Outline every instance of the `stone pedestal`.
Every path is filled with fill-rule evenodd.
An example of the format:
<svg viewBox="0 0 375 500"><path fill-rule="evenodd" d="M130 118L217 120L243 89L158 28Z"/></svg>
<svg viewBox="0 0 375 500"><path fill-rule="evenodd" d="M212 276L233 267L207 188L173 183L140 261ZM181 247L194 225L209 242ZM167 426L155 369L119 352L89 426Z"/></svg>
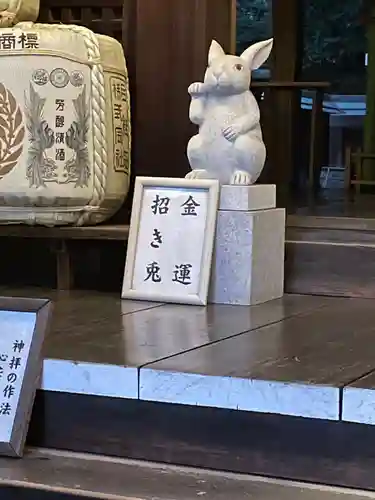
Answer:
<svg viewBox="0 0 375 500"><path fill-rule="evenodd" d="M285 221L285 210L275 208L276 190L275 185L256 185L252 186L222 186L217 222L217 227L210 283L209 302L219 304L253 305L279 298L283 295L284 283Z"/></svg>
<svg viewBox="0 0 375 500"><path fill-rule="evenodd" d="M251 211L275 208L276 206L276 185L264 185L242 186L224 185L221 186L220 197L219 210L238 211Z"/></svg>

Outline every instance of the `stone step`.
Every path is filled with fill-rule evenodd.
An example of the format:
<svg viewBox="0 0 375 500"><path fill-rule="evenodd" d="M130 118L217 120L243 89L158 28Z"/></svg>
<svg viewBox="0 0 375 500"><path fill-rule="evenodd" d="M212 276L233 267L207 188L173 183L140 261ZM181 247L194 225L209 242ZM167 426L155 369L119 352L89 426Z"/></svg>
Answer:
<svg viewBox="0 0 375 500"><path fill-rule="evenodd" d="M286 232L285 292L289 293L312 294L345 297L375 298L375 230L374 221L370 219L311 217L296 217L288 217L288 226Z"/></svg>
<svg viewBox="0 0 375 500"><path fill-rule="evenodd" d="M246 498L260 500L335 500L340 493L344 500L356 500L375 499L375 493L364 492L309 484L262 478L251 476L209 471L202 469L185 468L151 463L114 459L102 456L67 453L51 450L30 449L22 460L0 458L0 495L2 500L74 500L78 498L118 500L194 500L201 498L207 500L242 500Z"/></svg>

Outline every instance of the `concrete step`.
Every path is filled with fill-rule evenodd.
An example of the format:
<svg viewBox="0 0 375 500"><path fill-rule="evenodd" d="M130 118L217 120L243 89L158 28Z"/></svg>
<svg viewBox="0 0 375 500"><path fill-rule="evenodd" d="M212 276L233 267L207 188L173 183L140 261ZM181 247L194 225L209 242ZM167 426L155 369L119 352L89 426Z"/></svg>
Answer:
<svg viewBox="0 0 375 500"><path fill-rule="evenodd" d="M241 500L245 499L268 500L336 500L341 493L343 500L360 500L375 498L375 493L263 478L197 469L160 465L151 463L114 459L102 456L67 453L51 450L30 449L22 460L17 460L4 458L0 458L0 496L2 500L75 500L81 498L116 500L190 500L202 499L207 500Z"/></svg>

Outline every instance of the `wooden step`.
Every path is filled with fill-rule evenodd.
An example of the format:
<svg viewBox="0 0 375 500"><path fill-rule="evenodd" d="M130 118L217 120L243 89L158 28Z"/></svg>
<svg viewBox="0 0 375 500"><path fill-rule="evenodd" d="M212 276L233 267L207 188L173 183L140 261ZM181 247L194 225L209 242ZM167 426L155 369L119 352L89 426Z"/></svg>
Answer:
<svg viewBox="0 0 375 500"><path fill-rule="evenodd" d="M375 311L371 300L306 296L286 296L282 299L254 307L216 306L201 307L122 301L115 295L75 292L0 290L4 294L49 297L55 301L52 329L46 341L44 368L41 387L37 394L28 437L28 446L49 448L220 470L375 490L373 443L375 436L375 426L358 425L342 420L343 389L354 381L375 370L375 361L371 348Z"/></svg>
<svg viewBox="0 0 375 500"><path fill-rule="evenodd" d="M194 500L202 498L206 500L241 500L245 499L268 500L334 500L342 493L344 500L356 500L375 499L375 493L365 492L270 479L263 479L247 475L240 475L189 468L175 467L151 463L114 459L102 456L94 456L60 452L53 450L30 449L22 461L0 458L0 495L2 500L74 500L81 498L116 500Z"/></svg>
<svg viewBox="0 0 375 500"><path fill-rule="evenodd" d="M288 295L282 299L252 307L210 305L206 307L122 301L116 295L40 290L0 290L4 295L52 298L55 302L51 332L46 340L42 382L36 398L27 440L28 446L197 467L347 487L375 490L374 425L354 424L359 415L349 413L344 398L346 388L375 370L375 360L370 347L374 336L375 312L372 300Z"/></svg>
<svg viewBox="0 0 375 500"><path fill-rule="evenodd" d="M290 293L311 294L346 297L352 297L375 298L375 219L340 217L315 217L289 216L286 237L285 292Z"/></svg>

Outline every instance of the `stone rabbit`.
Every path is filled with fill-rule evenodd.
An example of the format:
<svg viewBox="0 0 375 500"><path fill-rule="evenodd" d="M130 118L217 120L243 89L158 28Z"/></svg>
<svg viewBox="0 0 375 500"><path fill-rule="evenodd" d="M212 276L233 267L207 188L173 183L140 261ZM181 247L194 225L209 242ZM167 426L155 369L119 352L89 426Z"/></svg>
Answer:
<svg viewBox="0 0 375 500"><path fill-rule="evenodd" d="M199 127L199 133L190 139L187 149L187 154L192 171L185 176L190 179L218 179L221 184L251 185L258 179L264 166L266 155L266 150L262 136L259 108L255 98L249 89L251 80L251 71L260 67L268 58L272 50L273 38L252 45L239 56L226 55L220 44L213 40L209 50L208 64L203 83L192 83L188 90L191 97L189 116L191 121Z"/></svg>

